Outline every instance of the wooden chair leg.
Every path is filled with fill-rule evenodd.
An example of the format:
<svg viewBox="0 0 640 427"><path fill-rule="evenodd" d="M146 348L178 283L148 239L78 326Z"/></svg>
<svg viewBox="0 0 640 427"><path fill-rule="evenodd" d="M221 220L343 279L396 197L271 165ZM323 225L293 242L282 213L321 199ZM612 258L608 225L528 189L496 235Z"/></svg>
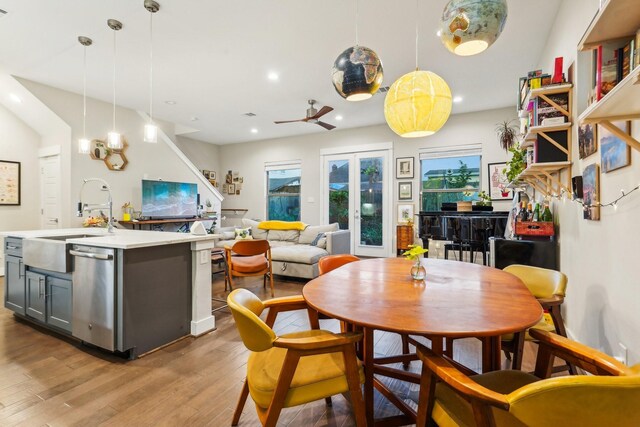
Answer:
<svg viewBox="0 0 640 427"><path fill-rule="evenodd" d="M567 338L566 330L564 324L563 318L562 317L560 305L556 305L549 307L549 313L551 316L554 323L554 326L557 334ZM568 362L567 361L567 366L568 370L571 375L576 375L577 373L574 365Z"/></svg>
<svg viewBox="0 0 640 427"><path fill-rule="evenodd" d="M308 316L310 325L310 329L320 329L318 312L311 308L308 308Z"/></svg>
<svg viewBox="0 0 640 427"><path fill-rule="evenodd" d="M358 366L356 360L355 346L349 345L344 347L343 355L345 367L345 374L349 386L351 402L357 427L363 427L367 424L364 401L360 384L360 377L358 371Z"/></svg>
<svg viewBox="0 0 640 427"><path fill-rule="evenodd" d="M276 427L279 416L283 408L284 402L301 355L297 351L288 350L279 376L277 384L272 397L272 400L268 409L264 427Z"/></svg>
<svg viewBox="0 0 640 427"><path fill-rule="evenodd" d="M404 355L408 355L410 350L409 349L409 344L408 335L404 334L401 334L402 348L402 354ZM403 362L403 367L405 370L409 368L410 365L410 361L406 360L408 361Z"/></svg>
<svg viewBox="0 0 640 427"><path fill-rule="evenodd" d="M237 426L240 418L249 393L249 390L247 380L245 379L241 393L239 397L233 417L231 426Z"/></svg>
<svg viewBox="0 0 640 427"><path fill-rule="evenodd" d="M445 349L443 353L445 355L449 357L449 358L453 358L453 345L454 339L450 337L446 337L445 340Z"/></svg>
<svg viewBox="0 0 640 427"><path fill-rule="evenodd" d="M325 400L326 406L331 407L332 407L332 401L331 397L326 397Z"/></svg>
<svg viewBox="0 0 640 427"><path fill-rule="evenodd" d="M272 272L269 272L270 285L271 289L271 297L273 298L275 296L274 293L274 287L273 276Z"/></svg>
<svg viewBox="0 0 640 427"><path fill-rule="evenodd" d="M525 331L514 333L513 342L513 346L514 346L511 364L511 369L517 370L521 370L522 365L522 361L524 350L524 345Z"/></svg>
<svg viewBox="0 0 640 427"><path fill-rule="evenodd" d="M421 378L416 425L418 427L427 427L429 424L429 420L431 417L431 413L433 409L436 380L433 374L428 369L424 363L423 364Z"/></svg>
<svg viewBox="0 0 640 427"><path fill-rule="evenodd" d="M233 281L232 280L233 275L230 271L228 274L229 283L229 287L230 291L233 291L234 289Z"/></svg>

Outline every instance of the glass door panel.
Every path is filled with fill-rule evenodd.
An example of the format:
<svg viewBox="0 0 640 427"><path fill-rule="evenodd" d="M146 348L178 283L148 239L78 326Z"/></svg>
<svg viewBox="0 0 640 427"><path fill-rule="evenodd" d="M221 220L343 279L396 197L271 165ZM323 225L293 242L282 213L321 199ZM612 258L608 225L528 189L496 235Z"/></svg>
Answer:
<svg viewBox="0 0 640 427"><path fill-rule="evenodd" d="M336 159L327 161L327 169L329 174L328 179L328 196L329 194L328 207L329 223L339 222L340 229L350 229L349 221L351 217L350 212L350 179L351 159Z"/></svg>

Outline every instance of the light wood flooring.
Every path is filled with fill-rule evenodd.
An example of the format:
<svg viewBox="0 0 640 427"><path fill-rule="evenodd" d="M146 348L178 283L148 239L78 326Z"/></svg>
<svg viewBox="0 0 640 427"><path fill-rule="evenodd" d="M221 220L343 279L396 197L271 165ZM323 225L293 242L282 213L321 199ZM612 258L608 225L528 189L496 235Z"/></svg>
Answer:
<svg viewBox="0 0 640 427"><path fill-rule="evenodd" d="M0 307L0 426L229 426L242 383L248 353L240 339L228 309L215 312L217 330L196 339L189 337L139 359L128 361L92 348L15 318L10 310ZM331 408L322 401L283 410L279 426L354 426L349 403L341 396L335 396ZM457 340L454 357L475 370L480 366L479 343L475 340ZM292 312L280 315L275 326L276 333L284 333L309 327L305 312ZM400 340L396 334L376 333L376 353L387 354L400 353ZM305 281L292 281L276 278L276 297L300 293ZM418 387L394 380L389 383L409 404L416 405ZM241 426L259 426L254 406L249 397L240 422ZM247 278L238 282L262 298L268 298L260 278ZM398 414L397 410L376 392L376 417ZM223 279L221 274L215 276L212 285L214 296L225 297ZM324 329L338 330L337 320L320 321ZM530 368L534 352L528 347L525 356L525 368ZM4 296L4 279L0 277L0 301ZM419 372L419 362L412 362L411 370Z"/></svg>

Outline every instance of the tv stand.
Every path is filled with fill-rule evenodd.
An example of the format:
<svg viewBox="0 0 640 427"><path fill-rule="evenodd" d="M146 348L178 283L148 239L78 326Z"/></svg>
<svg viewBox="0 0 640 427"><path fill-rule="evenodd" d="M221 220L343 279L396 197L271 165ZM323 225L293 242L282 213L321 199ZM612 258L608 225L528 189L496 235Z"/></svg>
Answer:
<svg viewBox="0 0 640 427"><path fill-rule="evenodd" d="M136 229L136 224L138 230L142 230L143 225L148 225L148 230L152 230L156 226L162 227L167 224L181 224L188 228L188 224L197 221L208 221L216 219L214 218L180 218L178 219L158 219L144 220L118 221L118 223L126 226L131 225L132 229Z"/></svg>

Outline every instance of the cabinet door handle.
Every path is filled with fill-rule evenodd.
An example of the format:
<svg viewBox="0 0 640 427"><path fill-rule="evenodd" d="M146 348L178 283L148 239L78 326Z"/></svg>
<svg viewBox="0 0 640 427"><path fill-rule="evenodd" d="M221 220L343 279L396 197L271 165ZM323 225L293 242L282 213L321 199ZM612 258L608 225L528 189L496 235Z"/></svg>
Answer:
<svg viewBox="0 0 640 427"><path fill-rule="evenodd" d="M38 279L39 291L39 297L40 299L44 298L44 294L43 279L41 278Z"/></svg>
<svg viewBox="0 0 640 427"><path fill-rule="evenodd" d="M7 244L6 249L11 250L16 250L20 249L19 247L10 245L8 245Z"/></svg>
<svg viewBox="0 0 640 427"><path fill-rule="evenodd" d="M24 270L24 265L22 259L19 259L18 263L19 269L19 278L20 278L24 277L25 273Z"/></svg>

